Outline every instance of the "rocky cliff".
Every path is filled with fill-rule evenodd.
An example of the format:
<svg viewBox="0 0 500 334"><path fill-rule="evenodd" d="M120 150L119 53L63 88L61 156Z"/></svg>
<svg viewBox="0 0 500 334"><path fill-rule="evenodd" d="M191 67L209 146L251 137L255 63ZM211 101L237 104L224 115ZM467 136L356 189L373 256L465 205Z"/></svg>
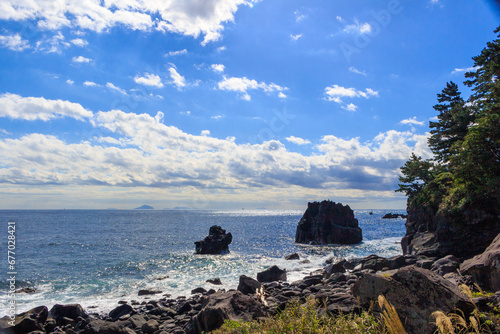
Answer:
<svg viewBox="0 0 500 334"><path fill-rule="evenodd" d="M406 233L401 242L403 254L441 258L447 255L454 255L459 258L465 259L482 253L500 232L500 216L483 211L479 209L473 210L464 210L459 213L451 214L445 214L434 208L429 205L420 205L409 203L407 209L408 215L406 225Z"/></svg>

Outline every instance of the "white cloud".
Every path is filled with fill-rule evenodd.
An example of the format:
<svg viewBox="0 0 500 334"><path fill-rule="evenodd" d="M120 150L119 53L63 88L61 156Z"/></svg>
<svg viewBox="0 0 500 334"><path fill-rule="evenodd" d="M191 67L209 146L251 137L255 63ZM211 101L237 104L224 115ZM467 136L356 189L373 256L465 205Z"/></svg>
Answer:
<svg viewBox="0 0 500 334"><path fill-rule="evenodd" d="M112 83L111 82L107 82L106 84L106 88L107 87L124 95L127 95L127 92L124 90L116 86Z"/></svg>
<svg viewBox="0 0 500 334"><path fill-rule="evenodd" d="M459 73L468 72L476 71L480 68L476 66L477 67L461 68L455 68L451 73L451 74L455 74Z"/></svg>
<svg viewBox="0 0 500 334"><path fill-rule="evenodd" d="M370 33L372 30L372 28L370 24L366 22L367 23L360 23L357 21L355 21L355 23L351 25L347 25L344 29L344 32L350 33L361 34Z"/></svg>
<svg viewBox="0 0 500 334"><path fill-rule="evenodd" d="M220 53L226 50L227 48L224 46L219 47L217 48L217 52Z"/></svg>
<svg viewBox="0 0 500 334"><path fill-rule="evenodd" d="M13 119L19 119L32 121L37 120L47 121L54 118L69 117L81 120L92 117L94 113L84 108L79 104L61 100L48 100L42 97L24 97L14 94L6 93L0 95L0 117L5 117Z"/></svg>
<svg viewBox="0 0 500 334"><path fill-rule="evenodd" d="M202 130L201 133L202 136L209 136L210 135L210 131L208 130Z"/></svg>
<svg viewBox="0 0 500 334"><path fill-rule="evenodd" d="M300 22L307 18L308 17L300 12L301 11L296 10L294 13L296 22Z"/></svg>
<svg viewBox="0 0 500 334"><path fill-rule="evenodd" d="M251 6L257 0L223 0L201 1L172 0L166 1L142 0L79 1L71 0L61 0L56 3L40 0L24 1L20 4L18 0L3 0L1 4L0 19L20 21L28 20L35 20L40 29L53 30L59 30L65 27L77 30L90 30L98 32L104 32L115 26L121 26L134 30L146 31L157 30L167 32L171 32L194 37L204 36L202 45L219 39L224 28L223 24L234 20L234 15L241 5Z"/></svg>
<svg viewBox="0 0 500 334"><path fill-rule="evenodd" d="M349 66L349 71L354 73L362 75L366 77L367 75L368 74L364 71L361 71L352 66L350 68Z"/></svg>
<svg viewBox="0 0 500 334"><path fill-rule="evenodd" d="M175 56L184 55L188 53L187 49L181 49L183 50L171 51L164 55L168 57L172 56Z"/></svg>
<svg viewBox="0 0 500 334"><path fill-rule="evenodd" d="M172 84L174 84L178 89L182 88L186 86L186 80L184 76L180 75L174 67L170 67L169 70L170 76L172 80Z"/></svg>
<svg viewBox="0 0 500 334"><path fill-rule="evenodd" d="M83 84L83 85L91 87L95 87L100 86L100 85L94 82L90 81L85 81Z"/></svg>
<svg viewBox="0 0 500 334"><path fill-rule="evenodd" d="M79 57L73 57L72 60L73 62L80 63L89 63L93 60L92 59L81 56L77 56Z"/></svg>
<svg viewBox="0 0 500 334"><path fill-rule="evenodd" d="M349 104L345 106L342 106L342 108L348 111L354 112L358 110L358 107L352 103Z"/></svg>
<svg viewBox="0 0 500 334"><path fill-rule="evenodd" d="M309 140L298 137L292 136L288 136L290 137L286 137L286 140L297 145L304 145L309 144L312 142Z"/></svg>
<svg viewBox="0 0 500 334"><path fill-rule="evenodd" d="M76 38L76 39L71 40L71 43L75 45L76 46L83 47L88 45L89 44L88 41L84 40L80 38Z"/></svg>
<svg viewBox="0 0 500 334"><path fill-rule="evenodd" d="M331 86L325 88L326 100L335 102L342 103L342 98L351 98L362 97L367 98L374 97L378 97L379 95L378 91L368 88L364 91L357 90L354 88L346 88L335 84Z"/></svg>
<svg viewBox="0 0 500 334"><path fill-rule="evenodd" d="M295 41L296 41L303 36L301 35L303 34L299 34L295 35L290 35L290 38Z"/></svg>
<svg viewBox="0 0 500 334"><path fill-rule="evenodd" d="M225 68L226 67L222 64L213 64L212 63L211 68L214 72L220 73L224 72Z"/></svg>
<svg viewBox="0 0 500 334"><path fill-rule="evenodd" d="M416 125L423 126L425 124L424 121L417 121L416 116L414 116L414 117L400 121L400 124L407 125Z"/></svg>
<svg viewBox="0 0 500 334"><path fill-rule="evenodd" d="M336 16L337 21L342 22L345 20L340 16Z"/></svg>
<svg viewBox="0 0 500 334"><path fill-rule="evenodd" d="M212 116L209 118L217 120L222 118L225 116L219 115L214 115L216 116Z"/></svg>
<svg viewBox="0 0 500 334"><path fill-rule="evenodd" d="M287 95L280 91L278 94L278 97L282 99L286 99L287 97Z"/></svg>
<svg viewBox="0 0 500 334"><path fill-rule="evenodd" d="M153 86L156 87L161 88L165 85L161 82L161 78L157 75L148 73L145 73L142 77L138 75L134 77L134 81L138 84L149 86Z"/></svg>
<svg viewBox="0 0 500 334"><path fill-rule="evenodd" d="M16 35L11 35L3 36L5 35L0 35L0 45L9 49L13 51L23 51L30 48L29 42L26 40L22 39L21 35L19 34L14 34ZM1 3L0 6L1 8Z"/></svg>
<svg viewBox="0 0 500 334"><path fill-rule="evenodd" d="M284 94L279 94L289 89L287 87L283 87L273 83L268 84L264 82L258 82L252 79L252 80L245 77L241 78L237 77L232 77L228 78L224 76L223 80L218 83L218 89L222 90L233 91L242 93L241 98L250 102L251 98L247 91L250 90L261 90L267 93L279 92L278 93L278 97L283 98L287 96Z"/></svg>
<svg viewBox="0 0 500 334"><path fill-rule="evenodd" d="M70 84L68 85L73 85L74 83L74 81L70 79L68 79L67 81L66 79L66 83Z"/></svg>
<svg viewBox="0 0 500 334"><path fill-rule="evenodd" d="M62 53L62 50L71 46L71 43L65 41L64 35L60 31L49 37L44 36L41 40L37 41L35 51L43 51L47 53L58 53L58 54Z"/></svg>

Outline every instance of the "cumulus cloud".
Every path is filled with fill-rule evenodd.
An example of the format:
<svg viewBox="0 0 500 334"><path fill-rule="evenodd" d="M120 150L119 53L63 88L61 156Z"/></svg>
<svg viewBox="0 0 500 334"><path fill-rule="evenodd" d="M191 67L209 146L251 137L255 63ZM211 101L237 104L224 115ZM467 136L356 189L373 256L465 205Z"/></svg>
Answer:
<svg viewBox="0 0 500 334"><path fill-rule="evenodd" d="M222 64L213 64L212 63L211 68L214 72L220 73L223 73L225 69L225 66Z"/></svg>
<svg viewBox="0 0 500 334"><path fill-rule="evenodd" d="M372 30L372 28L370 24L366 22L367 23L361 23L357 21L356 20L354 24L348 25L344 28L344 32L350 33L361 34L370 33Z"/></svg>
<svg viewBox="0 0 500 334"><path fill-rule="evenodd" d="M298 39L302 37L302 34L300 34L292 35L294 34L290 35L290 37L293 41L297 41Z"/></svg>
<svg viewBox="0 0 500 334"><path fill-rule="evenodd" d="M134 76L134 81L138 84L149 86L153 86L158 88L162 88L164 86L162 82L161 83L161 79L158 75L147 73L145 73L144 76L139 76L138 74L135 78Z"/></svg>
<svg viewBox="0 0 500 334"><path fill-rule="evenodd" d="M71 43L75 45L76 46L83 47L88 45L89 43L87 41L80 38L76 38L76 39L71 40Z"/></svg>
<svg viewBox="0 0 500 334"><path fill-rule="evenodd" d="M234 20L234 15L241 5L251 5L257 0L213 0L209 1L183 0L158 1L150 0L117 0L107 1L77 0L62 0L55 3L42 0L24 1L21 6L17 0L4 0L1 4L0 19L20 21L29 20L36 20L39 28L49 30L57 30L67 27L77 30L86 29L98 32L104 32L115 26L122 26L129 29L145 31L156 30L176 33L197 38L200 35L204 35L203 44L218 40L224 28L223 23Z"/></svg>
<svg viewBox="0 0 500 334"><path fill-rule="evenodd" d="M186 80L184 76L180 75L177 71L175 67L170 67L169 69L170 77L172 81L172 84L175 85L178 89L182 88L186 86Z"/></svg>
<svg viewBox="0 0 500 334"><path fill-rule="evenodd" d="M400 124L407 125L416 125L423 126L425 124L424 121L417 121L417 119L415 115L414 117L400 121Z"/></svg>
<svg viewBox="0 0 500 334"><path fill-rule="evenodd" d="M94 82L90 81L86 81L82 84L86 86L93 87L100 86L100 85Z"/></svg>
<svg viewBox="0 0 500 334"><path fill-rule="evenodd" d="M89 63L93 60L92 59L81 56L77 56L79 57L73 57L72 60L73 62L78 63Z"/></svg>
<svg viewBox="0 0 500 334"><path fill-rule="evenodd" d="M367 99L371 97L378 97L379 95L378 91L376 91L370 88L365 89L365 91L358 90L354 88L346 88L335 84L331 86L325 88L325 96L326 94L325 100L334 102L339 103L343 103L342 98L353 98L362 97Z"/></svg>
<svg viewBox="0 0 500 334"><path fill-rule="evenodd" d="M20 34L17 34L13 35L0 35L0 45L13 51L23 51L30 48L30 45L28 41L23 39Z"/></svg>
<svg viewBox="0 0 500 334"><path fill-rule="evenodd" d="M5 117L13 119L30 120L28 121L39 120L46 121L57 118L66 117L74 118L80 120L91 118L93 114L92 112L84 108L79 104L61 100L48 100L42 97L24 97L14 94L6 93L1 95L0 96L0 117Z"/></svg>
<svg viewBox="0 0 500 334"><path fill-rule="evenodd" d="M354 112L358 110L358 106L357 106L352 103L349 104L345 106L342 106L343 109L349 111Z"/></svg>
<svg viewBox="0 0 500 334"><path fill-rule="evenodd" d="M273 93L278 92L278 96L281 98L285 98L287 96L282 92L288 90L287 86L286 88L273 83L268 84L264 82L260 82L260 83L255 80L244 77L241 78L237 77L232 77L228 78L224 76L223 80L218 83L218 89L220 90L233 91L242 93L241 98L250 102L251 98L247 91L251 90L261 90L267 93Z"/></svg>
<svg viewBox="0 0 500 334"><path fill-rule="evenodd" d="M297 145L304 145L309 144L312 142L309 140L298 137L292 136L288 136L290 137L286 137L286 140Z"/></svg>

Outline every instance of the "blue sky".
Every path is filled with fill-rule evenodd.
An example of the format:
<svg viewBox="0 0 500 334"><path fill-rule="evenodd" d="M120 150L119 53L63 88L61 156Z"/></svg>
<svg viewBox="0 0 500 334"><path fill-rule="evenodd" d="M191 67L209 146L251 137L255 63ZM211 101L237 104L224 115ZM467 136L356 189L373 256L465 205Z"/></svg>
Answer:
<svg viewBox="0 0 500 334"><path fill-rule="evenodd" d="M469 93L462 83L474 57L492 40L500 17L493 1L424 0L420 1L244 0L104 0L66 0L56 1L0 0L0 209L98 208L132 208L146 203L158 209L180 207L199 209L272 208L305 208L307 201L329 199L358 208L405 208L405 197L395 191L400 168L413 152L427 158L428 121L435 116L436 96L449 80L458 83L466 97Z"/></svg>

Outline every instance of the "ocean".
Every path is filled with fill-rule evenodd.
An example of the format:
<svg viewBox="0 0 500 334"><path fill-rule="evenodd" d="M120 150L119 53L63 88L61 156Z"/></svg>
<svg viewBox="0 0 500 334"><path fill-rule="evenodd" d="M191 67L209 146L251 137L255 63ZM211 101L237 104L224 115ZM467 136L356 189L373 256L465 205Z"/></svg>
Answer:
<svg viewBox="0 0 500 334"><path fill-rule="evenodd" d="M55 304L79 303L89 312L105 313L117 306L120 300L133 300L142 301L145 297L137 296L140 289L151 289L163 291L152 298L160 298L164 294L170 294L174 298L180 296L190 296L191 290L197 287L230 289L237 287L239 276L244 274L253 277L260 271L274 264L287 270L290 283L323 266L329 257L357 258L375 254L386 257L401 254L400 240L405 234L404 219L380 219L386 212L405 213L404 210L369 210L355 210L355 215L363 232L363 242L358 245L309 246L294 243L296 227L305 210L240 210L234 211L152 210L0 210L2 255L0 259L1 277L0 292L0 317L7 314L9 284L8 279L9 265L7 260L8 222L15 221L16 232L15 263L16 288L35 287L36 293L15 293L17 314L43 304L50 309ZM219 225L233 234L233 241L229 247L230 253L226 255L196 255L194 242L203 239L212 225ZM284 256L297 252L302 258L298 261L285 261ZM218 277L222 280L223 286L215 286L205 281Z"/></svg>

